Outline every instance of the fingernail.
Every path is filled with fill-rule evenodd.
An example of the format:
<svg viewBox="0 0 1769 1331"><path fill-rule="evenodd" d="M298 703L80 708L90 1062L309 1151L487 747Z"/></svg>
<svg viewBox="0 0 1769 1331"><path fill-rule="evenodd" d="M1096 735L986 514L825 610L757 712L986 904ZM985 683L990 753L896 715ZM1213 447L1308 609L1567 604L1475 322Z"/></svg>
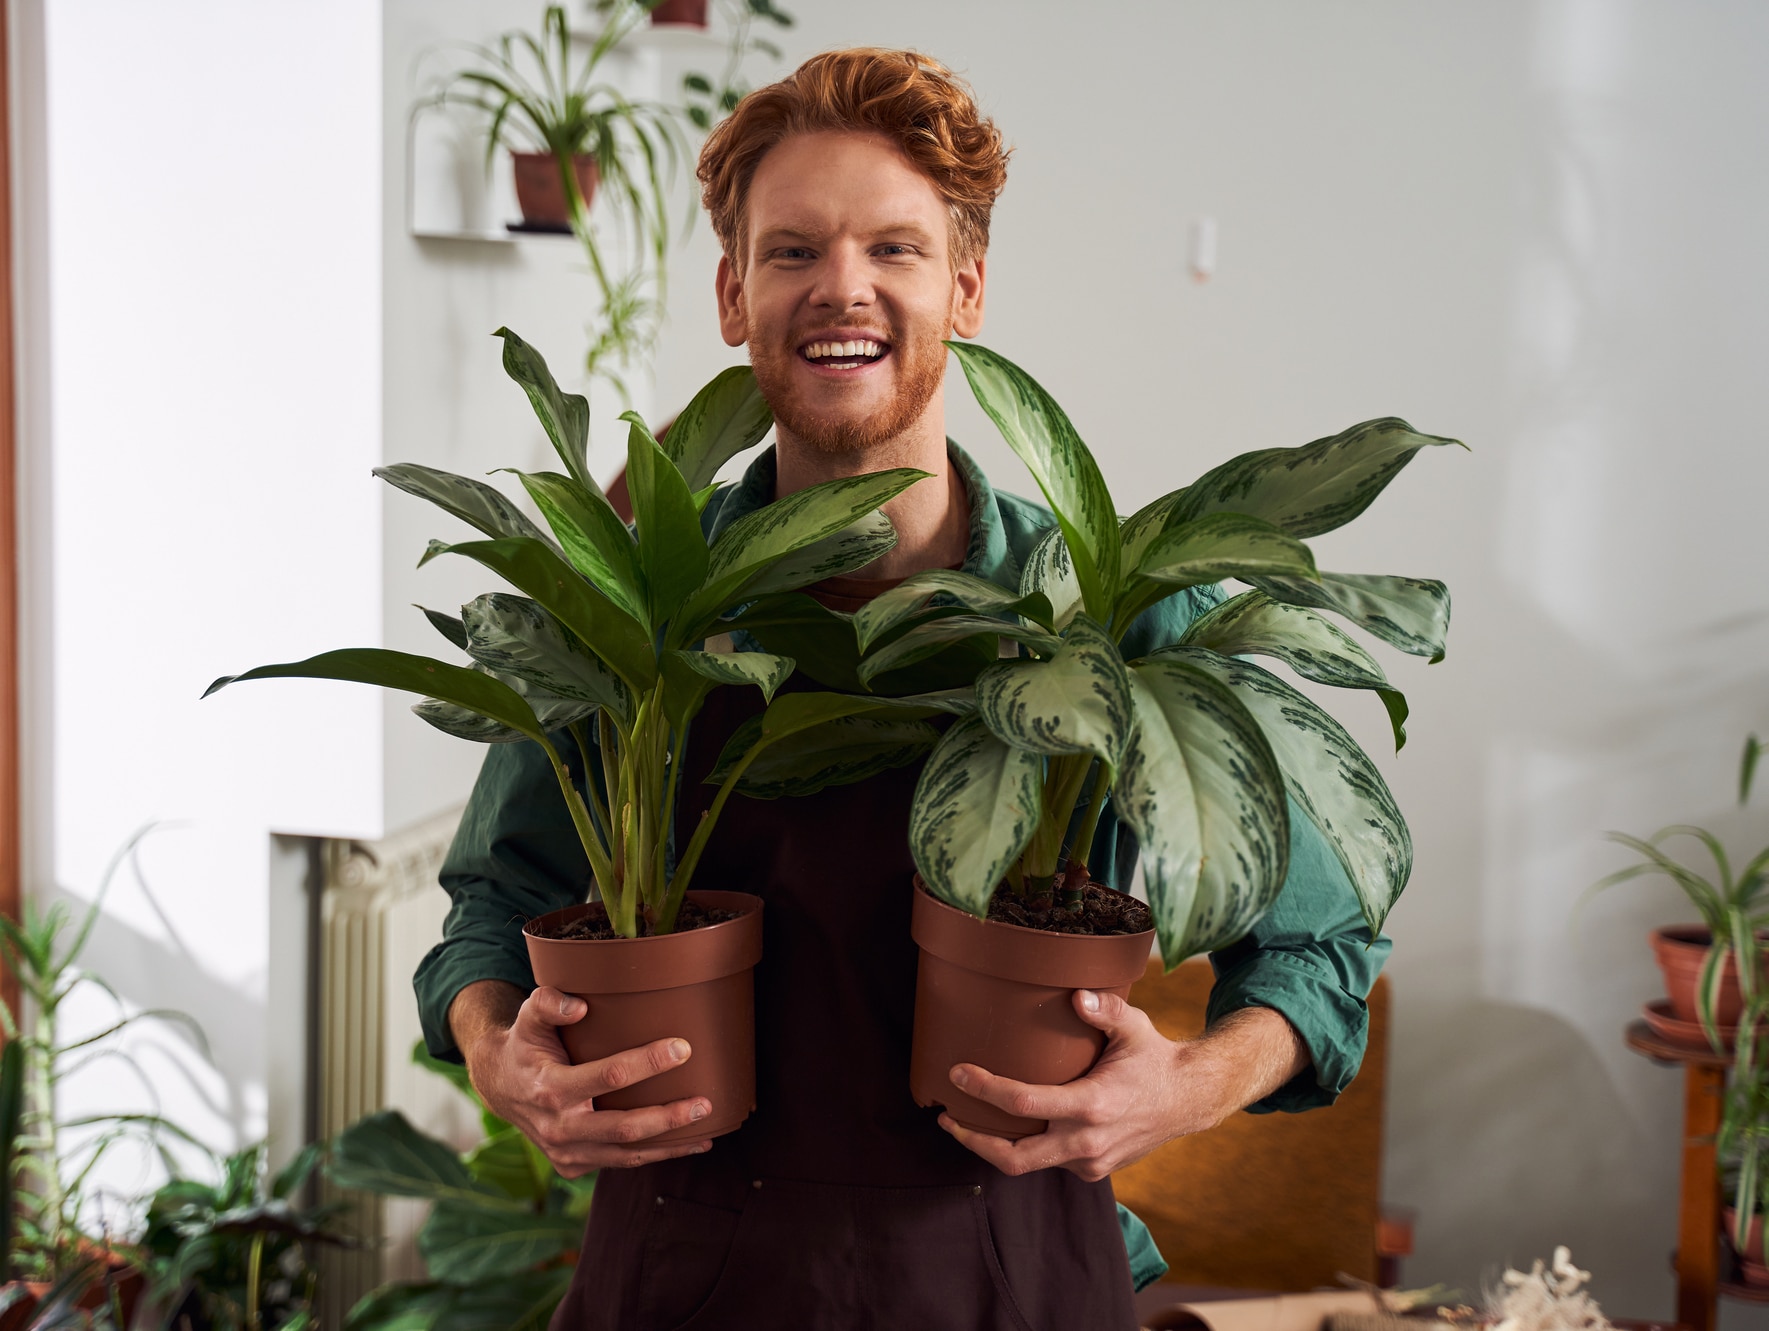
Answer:
<svg viewBox="0 0 1769 1331"><path fill-rule="evenodd" d="M580 1000L568 996L562 999L560 1005L561 1016L568 1019L579 1015L582 1005Z"/></svg>
<svg viewBox="0 0 1769 1331"><path fill-rule="evenodd" d="M687 1060L691 1052L690 1045L684 1040L679 1039L672 1041L670 1048L671 1055L677 1062Z"/></svg>
<svg viewBox="0 0 1769 1331"><path fill-rule="evenodd" d="M1089 1012L1098 1012L1100 1005L1100 1001L1097 993L1090 991L1081 991L1080 999L1082 1008Z"/></svg>
<svg viewBox="0 0 1769 1331"><path fill-rule="evenodd" d="M967 1085L971 1079L969 1071L960 1066L954 1066L949 1075L953 1084L961 1088Z"/></svg>
<svg viewBox="0 0 1769 1331"><path fill-rule="evenodd" d="M705 1101L694 1103L691 1109L690 1114L691 1119L698 1120L706 1117L710 1111L710 1107Z"/></svg>

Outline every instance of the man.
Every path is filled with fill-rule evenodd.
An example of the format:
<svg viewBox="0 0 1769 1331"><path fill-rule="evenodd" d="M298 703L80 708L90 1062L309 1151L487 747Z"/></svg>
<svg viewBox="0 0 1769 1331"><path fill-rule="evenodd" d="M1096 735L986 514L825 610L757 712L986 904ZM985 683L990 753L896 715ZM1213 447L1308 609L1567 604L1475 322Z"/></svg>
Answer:
<svg viewBox="0 0 1769 1331"><path fill-rule="evenodd" d="M973 1132L913 1104L906 1086L916 957L909 935L908 769L803 799L733 805L709 845L698 882L757 893L767 901L764 962L757 972L758 1105L743 1129L716 1141L649 1147L646 1139L706 1116L696 1100L628 1112L594 1110L591 1098L694 1056L682 1041L665 1041L577 1068L567 1065L556 1029L584 1017L583 1002L531 984L519 921L579 898L586 869L545 761L530 744L493 747L443 875L455 909L416 981L432 1050L464 1059L488 1105L523 1128L567 1176L601 1169L575 1282L553 1325L638 1331L672 1327L1116 1328L1133 1326L1131 1270L1106 1175L1176 1136L1209 1127L1242 1107L1298 1109L1332 1100L1361 1062L1365 996L1386 947L1368 948L1351 888L1317 834L1296 816L1292 873L1278 904L1251 938L1220 955L1209 1030L1193 1042L1166 1041L1143 1014L1110 995L1075 994L1076 1011L1110 1038L1089 1075L1063 1087L1026 1086L966 1065L951 1074L968 1092L1051 1126L1016 1143ZM860 50L826 54L745 100L708 140L699 165L705 201L724 249L715 287L724 339L747 350L776 421L778 443L706 509L712 531L776 497L828 479L903 465L932 473L886 507L900 541L872 567L813 590L844 611L920 569L955 566L1015 586L1020 562L1054 520L1042 507L997 492L944 433L944 337L976 337L983 324L989 210L1005 179L1006 150L963 86L939 65L910 53ZM721 689L695 725L679 817L690 826L708 796L698 779L757 700ZM1132 633L1131 652L1172 640L1216 594L1203 588L1158 605ZM1089 860L1122 885L1134 855L1109 818Z"/></svg>

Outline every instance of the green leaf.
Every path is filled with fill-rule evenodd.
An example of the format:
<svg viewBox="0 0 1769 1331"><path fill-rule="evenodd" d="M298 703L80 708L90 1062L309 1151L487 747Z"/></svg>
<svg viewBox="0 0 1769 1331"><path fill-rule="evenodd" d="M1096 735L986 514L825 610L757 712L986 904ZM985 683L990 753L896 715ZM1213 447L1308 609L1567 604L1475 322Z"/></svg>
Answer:
<svg viewBox="0 0 1769 1331"><path fill-rule="evenodd" d="M1117 519L1109 491L1093 458L1058 404L1024 370L984 347L949 341L977 400L1030 471L1055 514L1070 550L1086 610L1098 621L1108 619L1117 593L1120 574L1120 547Z"/></svg>
<svg viewBox="0 0 1769 1331"><path fill-rule="evenodd" d="M1440 581L1392 576L1320 573L1318 583L1295 578L1249 578L1252 586L1279 602L1336 612L1403 652L1428 658L1433 664L1443 659L1450 616L1450 599L1447 587Z"/></svg>
<svg viewBox="0 0 1769 1331"><path fill-rule="evenodd" d="M482 1141L469 1153L464 1162L468 1170L478 1182L519 1200L533 1204L543 1203L551 1183L548 1176L537 1177L522 1133L514 1127L509 1127Z"/></svg>
<svg viewBox="0 0 1769 1331"><path fill-rule="evenodd" d="M506 539L453 544L431 541L422 563L444 553L460 554L476 560L537 601L621 677L633 691L643 691L655 681L656 665L651 643L642 626L598 591L548 546L534 540Z"/></svg>
<svg viewBox="0 0 1769 1331"><path fill-rule="evenodd" d="M632 533L600 490L589 489L568 476L550 472L526 473L517 471L519 479L548 522L572 566L597 586L614 604L638 621L645 617L646 590Z"/></svg>
<svg viewBox="0 0 1769 1331"><path fill-rule="evenodd" d="M716 627L750 634L769 652L794 658L800 671L826 688L853 693L863 690L857 674L860 657L851 616L830 609L801 591L760 596L731 618L721 621Z"/></svg>
<svg viewBox="0 0 1769 1331"><path fill-rule="evenodd" d="M1037 754L1015 748L996 738L978 715L962 717L946 731L930 756L919 781L911 809L909 835L913 859L930 889L943 901L983 918L1003 875L1030 842L1039 820L1043 762Z"/></svg>
<svg viewBox="0 0 1769 1331"><path fill-rule="evenodd" d="M894 547L898 538L894 527L880 510L866 514L834 534L784 557L753 581L746 590L746 596L757 597L791 591L829 578L849 574L870 564Z"/></svg>
<svg viewBox="0 0 1769 1331"><path fill-rule="evenodd" d="M482 1331L492 1327L504 1331L543 1331L568 1288L573 1272L571 1267L557 1265L496 1280L463 1286L438 1280L385 1285L364 1296L346 1315L344 1331Z"/></svg>
<svg viewBox="0 0 1769 1331"><path fill-rule="evenodd" d="M484 482L407 462L375 468L373 474L401 490L430 501L491 537L527 537L543 541L548 540L540 529L502 493Z"/></svg>
<svg viewBox="0 0 1769 1331"><path fill-rule="evenodd" d="M1229 686L1262 728L1282 770L1289 793L1321 831L1348 874L1374 938L1411 872L1413 853L1409 831L1382 776L1365 753L1334 719L1304 696L1258 666L1195 648L1174 648L1160 658L1184 660Z"/></svg>
<svg viewBox="0 0 1769 1331"><path fill-rule="evenodd" d="M511 687L481 672L423 657L384 649L366 648L329 651L299 662L258 667L238 675L219 678L204 692L204 698L228 685L249 680L273 678L331 679L365 683L427 695L467 709L528 737L545 742L545 733L527 702Z"/></svg>
<svg viewBox="0 0 1769 1331"><path fill-rule="evenodd" d="M1129 675L1122 658L1104 630L1082 614L1071 625L1059 650L1047 661L1002 661L983 670L976 682L978 714L993 734L1016 748L1042 755L1091 754L1116 771L1133 730Z"/></svg>
<svg viewBox="0 0 1769 1331"><path fill-rule="evenodd" d="M665 661L676 663L716 684L754 685L762 691L765 700L772 701L776 691L791 675L796 665L792 658L759 652L717 652L672 650L666 654Z"/></svg>
<svg viewBox="0 0 1769 1331"><path fill-rule="evenodd" d="M758 443L773 425L773 418L748 365L727 368L701 389L670 425L662 445L693 491L710 486L724 462Z"/></svg>
<svg viewBox="0 0 1769 1331"><path fill-rule="evenodd" d="M1058 527L1050 530L1032 550L1022 571L1020 589L1022 596L1043 595L1051 610L1050 618L1041 622L1046 627L1061 632L1082 608L1082 593L1062 530Z"/></svg>
<svg viewBox="0 0 1769 1331"><path fill-rule="evenodd" d="M1265 520L1236 513L1214 513L1171 527L1148 548L1133 575L1166 584L1166 590L1253 576L1280 576L1308 580L1315 576L1314 559L1308 547Z"/></svg>
<svg viewBox="0 0 1769 1331"><path fill-rule="evenodd" d="M582 720L595 713L596 705L579 699L560 696L516 675L497 671L476 662L472 668L498 680L520 695L532 710L541 729L550 733ZM526 736L470 710L440 699L428 698L412 706L412 711L428 723L456 737L483 743L504 743L520 741Z"/></svg>
<svg viewBox="0 0 1769 1331"><path fill-rule="evenodd" d="M338 1187L384 1195L456 1202L521 1214L527 1211L521 1203L476 1181L451 1147L416 1130L398 1110L381 1110L346 1128L339 1136L327 1172Z"/></svg>
<svg viewBox="0 0 1769 1331"><path fill-rule="evenodd" d="M1122 554L1122 567L1127 570L1134 569L1141 561L1147 549L1167 528L1176 510L1180 508L1186 494L1185 488L1158 497L1122 523L1120 530L1120 542Z"/></svg>
<svg viewBox="0 0 1769 1331"><path fill-rule="evenodd" d="M555 696L609 708L616 715L630 720L633 709L632 694L613 671L536 601L512 594L495 592L482 595L462 608L469 652L475 660L497 672L522 679Z"/></svg>
<svg viewBox="0 0 1769 1331"><path fill-rule="evenodd" d="M645 573L650 623L654 630L673 618L690 595L699 588L707 572L709 554L690 487L635 411L622 415L629 423L627 482L634 509L640 563Z"/></svg>
<svg viewBox="0 0 1769 1331"><path fill-rule="evenodd" d="M1241 455L1213 469L1189 487L1176 517L1186 521L1217 511L1231 511L1265 519L1293 536L1306 538L1336 529L1360 515L1422 447L1447 445L1466 447L1456 440L1420 434L1398 418L1384 418L1361 423L1339 434L1300 447L1261 450Z"/></svg>
<svg viewBox="0 0 1769 1331"><path fill-rule="evenodd" d="M301 1189L314 1169L324 1157L326 1145L322 1142L310 1142L272 1178L270 1192L273 1200L287 1200Z"/></svg>
<svg viewBox="0 0 1769 1331"><path fill-rule="evenodd" d="M1739 801L1741 805L1748 801L1759 761L1767 746L1754 734L1747 738L1743 748L1740 767L1739 788Z"/></svg>
<svg viewBox="0 0 1769 1331"><path fill-rule="evenodd" d="M1224 656L1270 655L1283 661L1303 677L1333 687L1371 690L1382 700L1391 721L1397 753L1404 745L1408 708L1404 696L1390 686L1379 664L1350 635L1312 609L1273 602L1264 592L1250 591L1227 600L1194 621L1182 637L1179 645L1206 648Z"/></svg>
<svg viewBox="0 0 1769 1331"><path fill-rule="evenodd" d="M466 630L459 618L421 606L417 606L433 627L455 646L465 653L468 645Z"/></svg>
<svg viewBox="0 0 1769 1331"><path fill-rule="evenodd" d="M735 787L736 792L758 800L805 796L827 787L852 784L882 772L905 766L926 754L939 738L939 732L925 721L899 716L845 716L805 729L766 748L748 767ZM762 719L758 716L741 725L728 741L713 772L705 780L710 784L721 784L736 763L761 737Z"/></svg>
<svg viewBox="0 0 1769 1331"><path fill-rule="evenodd" d="M898 468L820 483L784 497L738 519L722 533L712 547L706 581L679 615L678 645L702 637L713 621L730 608L756 579L782 558L839 532L929 474L914 468Z"/></svg>
<svg viewBox="0 0 1769 1331"><path fill-rule="evenodd" d="M989 616L970 615L959 613L920 624L866 656L859 667L859 679L867 686L883 675L925 660L955 644L978 640L1007 640L1025 643L1040 653L1051 655L1060 649L1061 639L1040 629Z"/></svg>
<svg viewBox="0 0 1769 1331"><path fill-rule="evenodd" d="M1047 631L1051 630L1051 608L1049 600L1039 591L1023 595L974 575L955 570L936 569L918 573L877 596L855 613L853 622L861 649L866 649L889 632L916 619L935 596L944 595L969 610L986 615L1025 615Z"/></svg>
<svg viewBox="0 0 1769 1331"><path fill-rule="evenodd" d="M1131 667L1136 727L1112 794L1121 818L1139 839L1144 881L1165 965L1170 969L1198 951L1219 949L1243 936L1270 907L1282 887L1288 865L1289 829L1283 777L1260 726L1227 687L1186 661L1156 658Z"/></svg>
<svg viewBox="0 0 1769 1331"><path fill-rule="evenodd" d="M524 733L503 725L467 708L432 697L413 704L410 710L422 720L450 736L472 742L491 744L520 742L529 738Z"/></svg>
<svg viewBox="0 0 1769 1331"><path fill-rule="evenodd" d="M589 412L587 399L583 395L562 393L540 353L506 327L500 327L494 335L503 339L503 365L508 375L522 387L543 427L571 477L586 489L599 492L599 487L589 472L587 462Z"/></svg>

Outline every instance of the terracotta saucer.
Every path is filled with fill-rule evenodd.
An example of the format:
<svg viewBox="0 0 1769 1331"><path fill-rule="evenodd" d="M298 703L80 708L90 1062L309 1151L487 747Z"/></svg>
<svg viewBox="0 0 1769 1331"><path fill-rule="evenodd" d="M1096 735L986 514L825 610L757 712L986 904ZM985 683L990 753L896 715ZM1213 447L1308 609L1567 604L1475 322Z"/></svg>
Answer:
<svg viewBox="0 0 1769 1331"><path fill-rule="evenodd" d="M1699 1022L1684 1020L1674 1015L1668 999L1658 998L1644 1005L1642 1014L1649 1027L1664 1039L1705 1049L1711 1046ZM1721 1025L1716 1029L1725 1047L1731 1048L1737 1029L1736 1025Z"/></svg>

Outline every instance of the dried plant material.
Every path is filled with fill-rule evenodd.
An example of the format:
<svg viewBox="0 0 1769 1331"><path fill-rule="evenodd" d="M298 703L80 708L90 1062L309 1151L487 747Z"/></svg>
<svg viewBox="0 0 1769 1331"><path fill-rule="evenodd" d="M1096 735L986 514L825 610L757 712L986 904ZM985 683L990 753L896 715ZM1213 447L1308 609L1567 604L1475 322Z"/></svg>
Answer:
<svg viewBox="0 0 1769 1331"><path fill-rule="evenodd" d="M1537 1259L1528 1273L1508 1268L1501 1278L1501 1287L1489 1300L1495 1320L1492 1331L1610 1331L1611 1325L1584 1288L1592 1277L1572 1264L1568 1247L1558 1246L1549 1265Z"/></svg>

